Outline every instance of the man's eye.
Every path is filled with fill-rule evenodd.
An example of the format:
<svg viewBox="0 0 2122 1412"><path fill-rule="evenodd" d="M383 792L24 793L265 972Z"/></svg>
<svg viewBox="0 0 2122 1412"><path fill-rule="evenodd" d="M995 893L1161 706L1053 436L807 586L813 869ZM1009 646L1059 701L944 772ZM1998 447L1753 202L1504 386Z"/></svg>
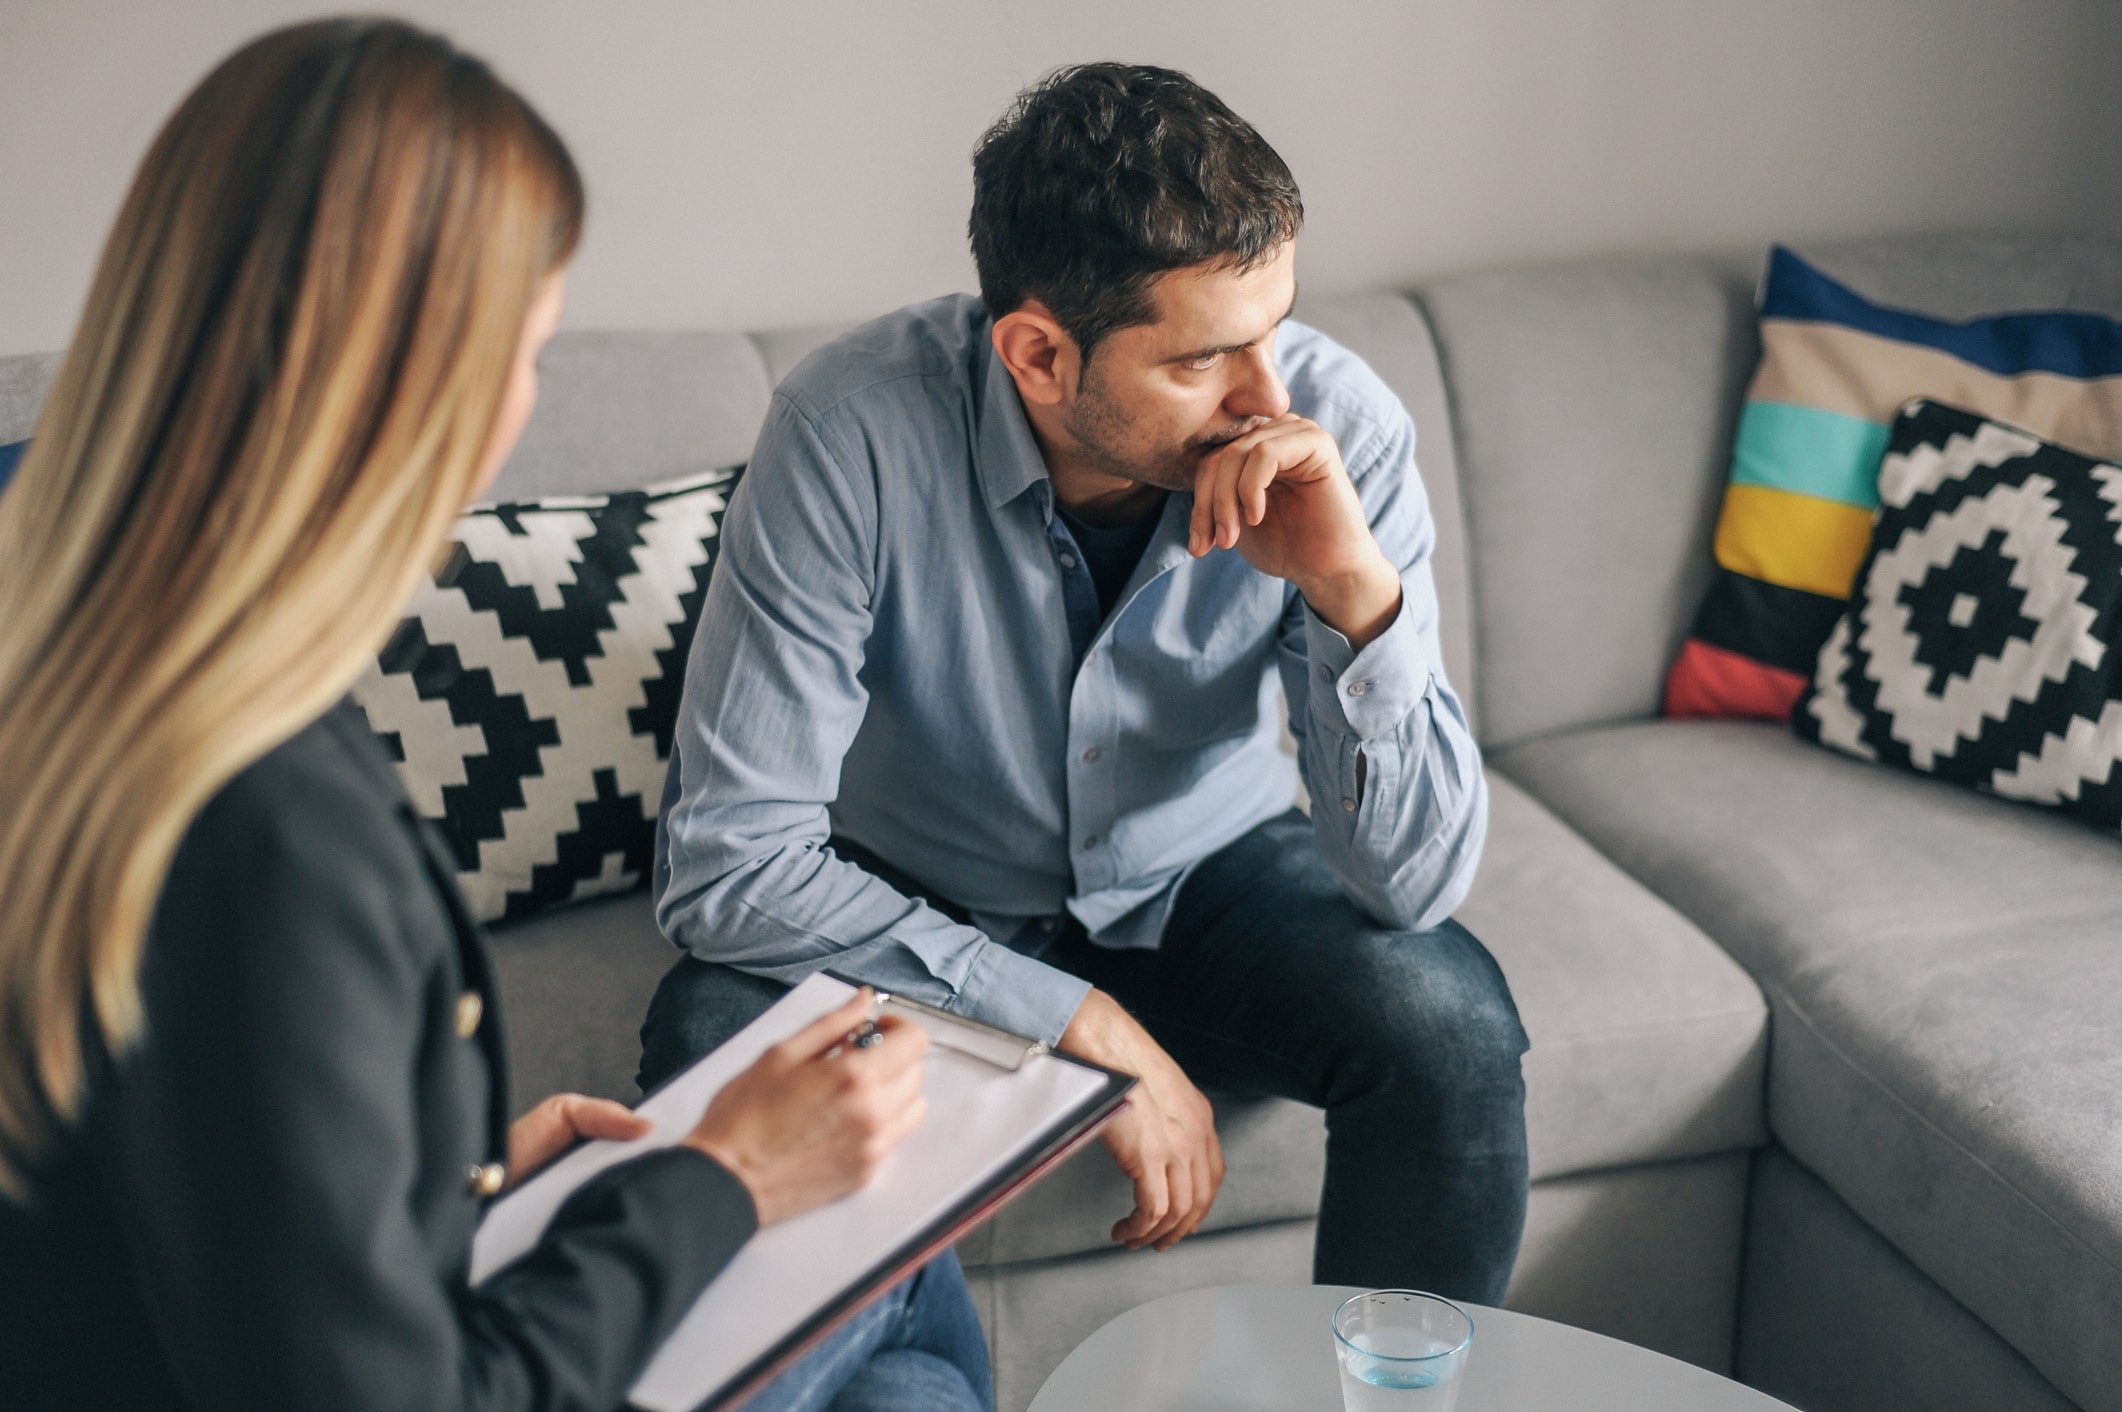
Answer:
<svg viewBox="0 0 2122 1412"><path fill-rule="evenodd" d="M1190 370L1198 372L1204 372L1212 370L1219 362L1222 355L1218 353L1210 353L1189 361L1184 365Z"/></svg>

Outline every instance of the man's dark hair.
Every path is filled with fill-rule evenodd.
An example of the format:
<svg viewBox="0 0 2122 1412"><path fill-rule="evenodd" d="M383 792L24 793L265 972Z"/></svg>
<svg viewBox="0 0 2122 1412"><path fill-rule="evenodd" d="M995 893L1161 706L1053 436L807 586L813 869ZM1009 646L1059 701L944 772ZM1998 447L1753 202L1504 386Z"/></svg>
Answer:
<svg viewBox="0 0 2122 1412"><path fill-rule="evenodd" d="M1164 272L1203 264L1252 268L1297 234L1304 216L1300 193L1286 163L1252 127L1187 75L1169 69L1106 62L1062 68L1023 92L981 140L973 156L974 194L969 233L983 300L997 319L1032 299L1044 303L1086 358L1106 335L1155 318L1149 285Z"/></svg>

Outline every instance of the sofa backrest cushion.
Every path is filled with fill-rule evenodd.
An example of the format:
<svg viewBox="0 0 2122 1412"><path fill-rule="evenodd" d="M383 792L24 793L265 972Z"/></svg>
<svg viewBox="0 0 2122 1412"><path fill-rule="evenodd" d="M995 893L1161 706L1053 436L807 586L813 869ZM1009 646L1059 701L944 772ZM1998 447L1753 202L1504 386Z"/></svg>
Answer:
<svg viewBox="0 0 2122 1412"><path fill-rule="evenodd" d="M59 356L56 352L0 357L0 445L28 440L34 429L36 419L57 369Z"/></svg>
<svg viewBox="0 0 2122 1412"><path fill-rule="evenodd" d="M1572 725L1655 714L1663 675L1703 589L1711 525L1729 455L1739 389L1755 358L1754 314L1747 280L1731 262L1695 257L1587 263L1446 279L1419 291L1450 391L1468 533L1478 691L1485 743L1502 745Z"/></svg>
<svg viewBox="0 0 2122 1412"><path fill-rule="evenodd" d="M529 501L556 494L597 494L636 489L747 461L767 407L771 387L766 363L756 342L740 332L628 330L563 332L555 336L541 355L539 401L520 442L488 497L498 501Z"/></svg>
<svg viewBox="0 0 2122 1412"><path fill-rule="evenodd" d="M1920 310L1932 317L1964 321L2009 310L2078 310L2122 319L2122 241L2040 236L1942 236L1916 237L1799 247L1801 255L1835 280L1860 292L1872 302Z"/></svg>

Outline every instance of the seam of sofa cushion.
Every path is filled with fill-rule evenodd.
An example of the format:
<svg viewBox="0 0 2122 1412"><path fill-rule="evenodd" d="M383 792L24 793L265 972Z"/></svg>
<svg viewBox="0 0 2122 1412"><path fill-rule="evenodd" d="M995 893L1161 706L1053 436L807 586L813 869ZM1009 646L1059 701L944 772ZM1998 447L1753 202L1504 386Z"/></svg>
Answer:
<svg viewBox="0 0 2122 1412"><path fill-rule="evenodd" d="M2122 1268L2055 1215L2048 1207L2031 1196L1887 1084L1825 1033L1801 1004L1781 986L1768 987L1772 1002L1785 1005L1794 1017L1829 1052L1894 1106L1959 1154L1990 1179L2098 1263L2113 1272L2122 1274ZM1854 1209L1858 1209L1853 1201L1822 1174L1822 1180ZM1782 1134L1771 1132L1781 1146L1789 1147ZM1937 1278L1926 1270L1927 1277Z"/></svg>
<svg viewBox="0 0 2122 1412"><path fill-rule="evenodd" d="M1756 1004L1715 1011L1698 1012L1675 1019L1649 1021L1612 1027L1564 1039L1544 1040L1534 1033L1532 1039L1535 1048L1554 1049L1580 1048L1598 1044L1615 1037L1635 1036L1658 1031L1710 1025L1738 1018L1753 1017L1762 1021L1753 1038L1768 1029L1769 1011L1765 998Z"/></svg>

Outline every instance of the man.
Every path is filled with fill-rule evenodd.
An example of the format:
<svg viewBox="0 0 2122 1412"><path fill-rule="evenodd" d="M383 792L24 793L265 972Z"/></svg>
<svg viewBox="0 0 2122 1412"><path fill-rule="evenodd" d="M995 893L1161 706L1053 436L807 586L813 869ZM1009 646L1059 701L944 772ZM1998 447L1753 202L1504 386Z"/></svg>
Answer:
<svg viewBox="0 0 2122 1412"><path fill-rule="evenodd" d="M983 294L917 304L827 345L781 385L734 505L693 651L659 832L655 892L660 924L689 954L663 982L644 1030L644 1084L652 1085L721 1041L797 979L826 966L1140 1076L1134 1102L1104 1133L1137 1203L1112 1234L1130 1248L1166 1249L1201 1225L1225 1170L1202 1090L1287 1096L1327 1109L1329 1141L1314 1277L1501 1300L1522 1228L1526 1189L1520 1026L1503 977L1482 946L1447 917L1470 887L1486 826L1486 793L1477 749L1441 665L1430 557L1434 541L1407 412L1362 362L1291 321L1301 200L1286 166L1258 134L1184 74L1102 63L1060 71L1025 93L977 149L971 236ZM1279 684L1299 759L1280 749ZM1301 767L1313 818L1292 809Z"/></svg>

